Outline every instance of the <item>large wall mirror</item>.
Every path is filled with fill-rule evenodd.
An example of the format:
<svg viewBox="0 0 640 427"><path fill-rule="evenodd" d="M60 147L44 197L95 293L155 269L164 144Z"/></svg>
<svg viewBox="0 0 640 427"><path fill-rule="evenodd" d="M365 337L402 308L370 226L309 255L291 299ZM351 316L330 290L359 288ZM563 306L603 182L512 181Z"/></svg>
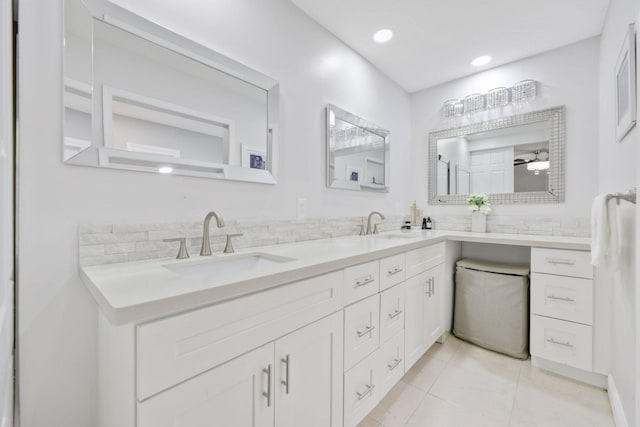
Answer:
<svg viewBox="0 0 640 427"><path fill-rule="evenodd" d="M222 55L103 0L64 0L64 115L63 160L67 164L113 168L275 184L275 154L278 123L278 82Z"/></svg>
<svg viewBox="0 0 640 427"><path fill-rule="evenodd" d="M520 203L557 203L564 200L565 110L563 106L551 109L526 113L435 132L429 135L429 199L431 204L465 204L469 194L487 194L493 204Z"/></svg>
<svg viewBox="0 0 640 427"><path fill-rule="evenodd" d="M333 105L328 105L326 110L327 166L327 184L328 188L385 192L389 190L388 181L389 159L389 131L355 115Z"/></svg>

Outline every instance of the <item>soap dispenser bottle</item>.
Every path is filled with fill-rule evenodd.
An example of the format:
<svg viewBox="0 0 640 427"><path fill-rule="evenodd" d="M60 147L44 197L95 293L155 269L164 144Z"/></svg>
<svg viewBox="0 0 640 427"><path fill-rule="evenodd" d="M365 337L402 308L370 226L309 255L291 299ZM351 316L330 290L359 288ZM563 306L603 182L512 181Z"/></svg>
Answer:
<svg viewBox="0 0 640 427"><path fill-rule="evenodd" d="M426 219L425 224L427 230L431 230L432 228L432 222L430 218L431 217L427 217L427 221Z"/></svg>
<svg viewBox="0 0 640 427"><path fill-rule="evenodd" d="M420 227L424 230L428 229L427 228L427 219L425 218L423 218L422 223L422 227Z"/></svg>

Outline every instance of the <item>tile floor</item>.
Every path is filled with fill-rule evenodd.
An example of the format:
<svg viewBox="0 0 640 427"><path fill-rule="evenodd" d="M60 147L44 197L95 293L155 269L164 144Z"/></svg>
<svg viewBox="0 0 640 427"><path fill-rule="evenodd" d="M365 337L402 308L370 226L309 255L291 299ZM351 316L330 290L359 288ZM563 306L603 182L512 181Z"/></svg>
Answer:
<svg viewBox="0 0 640 427"><path fill-rule="evenodd" d="M444 344L436 344L425 354L358 427L569 427L615 427L606 391L551 374L531 366L531 360L521 361L474 346L450 336Z"/></svg>

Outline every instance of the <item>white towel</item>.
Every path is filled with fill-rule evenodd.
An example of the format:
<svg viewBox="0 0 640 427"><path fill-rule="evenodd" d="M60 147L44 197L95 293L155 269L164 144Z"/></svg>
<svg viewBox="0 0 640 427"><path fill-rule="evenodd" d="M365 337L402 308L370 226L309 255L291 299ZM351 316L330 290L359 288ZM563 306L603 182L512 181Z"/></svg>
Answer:
<svg viewBox="0 0 640 427"><path fill-rule="evenodd" d="M596 196L593 202L591 218L591 231L592 235L591 250L591 264L597 267L602 267L606 266L610 267L613 271L617 271L619 267L620 252L618 242L618 219L617 204L615 200L607 199L607 194Z"/></svg>

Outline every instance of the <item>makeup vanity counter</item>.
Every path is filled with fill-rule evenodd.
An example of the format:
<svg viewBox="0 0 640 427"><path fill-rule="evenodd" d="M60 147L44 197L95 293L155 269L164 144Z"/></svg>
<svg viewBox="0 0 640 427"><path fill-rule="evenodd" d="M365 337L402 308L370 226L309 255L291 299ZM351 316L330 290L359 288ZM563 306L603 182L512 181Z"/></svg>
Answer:
<svg viewBox="0 0 640 427"><path fill-rule="evenodd" d="M83 281L110 322L115 325L146 320L167 315L261 291L283 284L311 277L388 256L446 241L470 242L585 251L590 251L590 239L577 237L546 236L496 233L476 233L457 231L436 230L430 231L412 230L408 232L394 231L372 236L351 236L291 243L240 250L233 254L215 254L211 257L194 256L186 260L164 259L82 267L80 273ZM276 263L253 270L242 270L205 280L188 279L163 266L170 265L202 263L212 259L240 257L247 254L268 254L294 259L288 262Z"/></svg>
<svg viewBox="0 0 640 427"><path fill-rule="evenodd" d="M454 267L461 254L461 241L532 247L532 265L541 265L541 273L556 273L560 279L540 282L551 289L573 268L582 268L590 247L589 239L578 238L481 233L412 230L284 244L185 260L165 259L81 268L82 278L100 306L98 323L99 369L99 418L101 427L143 427L217 425L250 426L356 426L429 348L451 330ZM574 327L572 312L564 311L565 323L552 319L555 313L542 310L531 315L538 320L540 344L544 350L549 342L560 349L549 349L542 355L565 364L579 364L586 370L591 360L591 341L575 343L584 357L575 360L568 357L565 327ZM217 260L225 261L223 273L209 279L206 267ZM254 269L245 259L261 260ZM587 334L592 326L581 325L579 330Z"/></svg>

